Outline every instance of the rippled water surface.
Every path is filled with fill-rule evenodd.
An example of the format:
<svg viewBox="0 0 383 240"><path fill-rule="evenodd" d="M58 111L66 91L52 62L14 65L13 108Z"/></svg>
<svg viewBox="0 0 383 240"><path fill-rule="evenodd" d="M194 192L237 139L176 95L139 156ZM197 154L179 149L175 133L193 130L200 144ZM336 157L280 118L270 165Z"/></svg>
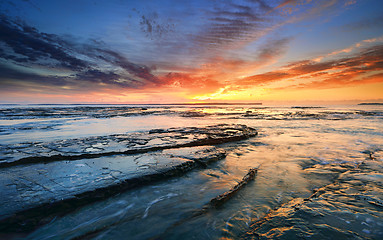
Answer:
<svg viewBox="0 0 383 240"><path fill-rule="evenodd" d="M28 142L41 142L147 131L154 129L163 129L189 127L204 127L219 124L243 124L256 129L259 135L244 140L219 144L227 153L226 158L175 177L127 190L106 199L88 204L68 213L55 216L50 222L38 225L34 231L0 236L15 237L21 236L30 239L215 239L223 238L278 239L383 239L383 106L332 106L310 107L281 106L277 107L259 106L102 106L0 106L0 142L3 147ZM205 208L211 199L229 190L238 183L250 168L259 168L255 178L223 204L214 208Z"/></svg>

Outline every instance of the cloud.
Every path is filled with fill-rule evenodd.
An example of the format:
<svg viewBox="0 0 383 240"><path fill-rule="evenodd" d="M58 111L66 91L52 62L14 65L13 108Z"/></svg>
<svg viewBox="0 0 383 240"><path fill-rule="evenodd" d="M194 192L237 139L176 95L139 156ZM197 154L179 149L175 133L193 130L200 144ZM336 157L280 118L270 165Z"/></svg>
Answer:
<svg viewBox="0 0 383 240"><path fill-rule="evenodd" d="M359 48L367 46L365 45L377 42L382 42L383 40L383 36L379 36L381 37L372 38L363 40L348 47L343 49L334 51L323 56L320 56L312 60L319 62L324 58L325 58L337 55L344 53L349 53Z"/></svg>
<svg viewBox="0 0 383 240"><path fill-rule="evenodd" d="M4 64L0 64L0 88L2 92L6 92L16 90L26 91L26 88L33 91L37 90L38 91L50 89L56 89L67 86L71 83L69 78L57 76L45 76L37 74L31 72L27 72L12 68Z"/></svg>
<svg viewBox="0 0 383 240"><path fill-rule="evenodd" d="M214 91L219 88L225 85L217 79L216 80L216 75L209 75L201 74L197 71L194 73L170 73L166 74L163 78L167 80L168 86L172 86L177 88L181 88L188 91L192 93L208 93Z"/></svg>
<svg viewBox="0 0 383 240"><path fill-rule="evenodd" d="M274 62L285 53L292 38L279 38L275 39L269 39L265 44L261 45L259 50L252 59L233 58L233 57L228 58L220 57L211 58L209 62L203 64L199 67L182 72L174 72L168 73L160 77L162 82L168 86L176 87L195 95L198 94L210 94L225 89L220 93L225 93L230 90L234 90L234 86L226 88L225 87L231 84L233 80L241 76L254 72L254 71ZM245 81L249 81L249 86L255 83L250 78L248 79L243 79L242 85ZM270 74L269 78L276 78L278 74Z"/></svg>
<svg viewBox="0 0 383 240"><path fill-rule="evenodd" d="M171 32L174 32L175 25L171 23L170 19L167 19L167 21L160 21L159 16L158 18L158 13L154 12L148 15L142 15L141 18L140 22L141 30L145 33L147 37L153 40L154 39L162 39L163 37Z"/></svg>
<svg viewBox="0 0 383 240"><path fill-rule="evenodd" d="M121 76L113 72L104 72L99 70L93 69L88 71L77 73L74 77L76 80L92 82L96 82L108 84L115 84L119 85L123 87L125 86L124 82L118 82L121 77Z"/></svg>
<svg viewBox="0 0 383 240"><path fill-rule="evenodd" d="M263 62L269 60L273 60L284 54L288 47L288 44L291 42L292 38L282 38L278 39L272 39L262 46L261 47L259 52L258 59Z"/></svg>
<svg viewBox="0 0 383 240"><path fill-rule="evenodd" d="M195 44L193 50L200 49L200 56L210 55L208 57L217 56L221 56L228 50L244 48L247 44L253 43L270 33L286 25L320 17L324 17L320 21L326 20L345 8L343 0L320 0L316 1L308 0L288 0L276 2L268 1L260 1L244 0L240 2L236 1L229 1L214 7L214 9L206 11L206 24L202 26L200 31L192 35L192 39Z"/></svg>
<svg viewBox="0 0 383 240"><path fill-rule="evenodd" d="M273 82L285 79L289 77L291 77L294 75L285 72L281 72L276 71L272 72L268 72L268 73L254 75L237 81L235 84L236 85L244 87L245 85L246 87L253 86L260 86L264 84Z"/></svg>
<svg viewBox="0 0 383 240"><path fill-rule="evenodd" d="M279 5L274 8L275 9L277 9L285 7L288 5L297 5L299 1L297 0L283 0Z"/></svg>
<svg viewBox="0 0 383 240"><path fill-rule="evenodd" d="M12 22L0 16L0 41L13 51L6 54L6 50L3 49L0 57L12 60L19 63L42 63L41 60L47 59L56 60L59 66L75 70L82 70L86 68L86 62L70 55L68 52L64 51L65 43L64 41L58 41L58 36L38 32L36 29L25 24L17 22Z"/></svg>
<svg viewBox="0 0 383 240"><path fill-rule="evenodd" d="M383 82L382 74L383 68L383 45L376 45L371 47L365 48L351 56L320 62L309 60L298 61L282 67L278 70L260 74L253 75L236 81L232 84L238 88L245 89L251 87L262 86L266 86L279 81L284 86L275 88L276 89L307 88L326 88L341 87L347 85L355 85L376 82Z"/></svg>
<svg viewBox="0 0 383 240"><path fill-rule="evenodd" d="M160 83L159 79L154 75L151 72L151 68L141 64L136 64L129 61L123 56L115 51L110 50L108 49L94 48L90 47L90 51L93 51L93 57L96 57L102 60L115 66L118 66L125 70L129 73L141 79L143 82Z"/></svg>
<svg viewBox="0 0 383 240"><path fill-rule="evenodd" d="M10 20L4 16L0 17L0 64L2 63L0 78L0 85L29 89L38 87L54 89L55 85L60 91L120 89L124 91L131 89L147 91L149 89L170 89L185 93L207 94L217 92L223 94L256 86L266 86L288 88L339 86L343 84L356 84L356 81L375 81L379 80L380 63L375 55L381 50L376 48L368 50L365 46L378 42L369 39L346 48L316 58L292 63L270 72L253 74L261 68L276 62L285 53L292 38L278 35L271 32L285 25L320 16L333 16L334 11L340 6L344 8L344 1L336 0L323 1L293 0L278 1L254 0L211 2L190 5L192 13L186 15L188 10L185 6L164 9L154 3L155 10L136 11L135 26L129 24L132 38L120 40L109 35L105 37L110 43L123 48L132 55L127 55L108 46L104 43L91 40L80 42L74 38L45 33L23 22ZM174 26L169 23L176 23L178 32L173 34ZM176 9L180 11L174 16L167 16Z"/></svg>
<svg viewBox="0 0 383 240"><path fill-rule="evenodd" d="M242 41L254 41L261 35L259 30L263 29L269 25L268 20L269 17L265 15L271 8L266 1L262 1L246 1L241 4L229 1L225 4L217 5L212 11L207 11L208 15L208 20L205 28L200 31L194 38L200 48L202 46L212 49L219 49L219 48L237 44Z"/></svg>
<svg viewBox="0 0 383 240"><path fill-rule="evenodd" d="M78 81L97 84L108 85L112 87L135 88L140 88L150 85L160 85L162 84L156 76L151 73L152 69L144 65L131 62L119 53L109 49L100 42L93 41L89 41L83 44L78 43L69 38L65 39L57 35L40 32L36 29L22 22L12 21L1 15L0 20L0 60L5 60L7 64L2 66L2 71L0 71L0 78L4 86L5 81L9 84L22 86L21 82L54 86L60 86L67 85L69 89L81 87L87 88L87 85L79 84ZM12 78L13 84L9 83Z"/></svg>
<svg viewBox="0 0 383 240"><path fill-rule="evenodd" d="M356 3L356 0L349 0L345 2L344 5L345 6L347 6L352 5Z"/></svg>

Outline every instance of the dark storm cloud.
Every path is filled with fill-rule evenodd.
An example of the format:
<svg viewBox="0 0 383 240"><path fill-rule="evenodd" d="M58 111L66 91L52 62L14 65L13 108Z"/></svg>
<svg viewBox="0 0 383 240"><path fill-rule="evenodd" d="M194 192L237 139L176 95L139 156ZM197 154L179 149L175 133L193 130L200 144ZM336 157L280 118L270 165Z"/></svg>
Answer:
<svg viewBox="0 0 383 240"><path fill-rule="evenodd" d="M30 68L39 69L43 72L48 69L59 71L63 70L72 72L65 76L52 76L48 77L44 75L36 73L28 73L17 68L7 68L3 65L0 74L0 78L2 82L16 81L20 81L46 84L59 86L73 84L77 86L82 85L73 82L73 80L94 83L102 83L121 87L132 88L143 87L149 84L161 84L157 77L151 73L151 68L144 65L132 63L118 52L109 49L102 44L96 41L89 41L85 44L79 44L70 39L65 39L57 35L40 32L36 29L24 23L12 21L1 15L0 20L0 58L11 64L19 65L26 69ZM118 71L102 70L104 64L114 69L121 69Z"/></svg>
<svg viewBox="0 0 383 240"><path fill-rule="evenodd" d="M83 72L76 74L76 79L86 81L97 81L105 83L112 83L119 80L118 79L121 77L119 75L112 72L104 72L97 70L94 69Z"/></svg>
<svg viewBox="0 0 383 240"><path fill-rule="evenodd" d="M5 90L17 88L23 88L26 84L39 85L46 87L49 86L58 87L67 86L69 82L67 77L53 76L43 76L38 74L20 71L10 67L6 65L0 64L0 86L2 90Z"/></svg>
<svg viewBox="0 0 383 240"><path fill-rule="evenodd" d="M144 65L140 64L136 64L129 61L123 56L120 54L114 51L106 49L95 48L96 53L98 58L103 60L116 66L118 66L125 70L129 73L135 76L150 82L155 83L160 83L158 78L154 75L151 73L151 69L148 67Z"/></svg>
<svg viewBox="0 0 383 240"><path fill-rule="evenodd" d="M72 77L77 80L91 82L104 83L102 84L121 86L119 87L138 88L144 86L144 82L136 80L127 76L122 76L111 71L107 72L100 71L100 70L93 69L83 72L81 72L73 76Z"/></svg>
<svg viewBox="0 0 383 240"><path fill-rule="evenodd" d="M1 57L6 59L7 57L14 61L23 63L28 62L37 62L40 60L49 58L57 61L61 67L68 68L74 70L82 70L86 68L87 63L75 57L73 57L64 51L64 46L57 41L57 36L38 32L35 28L29 26L23 23L13 22L9 21L4 16L0 18L0 41L6 44L6 46L12 49L13 53L5 54L3 49Z"/></svg>

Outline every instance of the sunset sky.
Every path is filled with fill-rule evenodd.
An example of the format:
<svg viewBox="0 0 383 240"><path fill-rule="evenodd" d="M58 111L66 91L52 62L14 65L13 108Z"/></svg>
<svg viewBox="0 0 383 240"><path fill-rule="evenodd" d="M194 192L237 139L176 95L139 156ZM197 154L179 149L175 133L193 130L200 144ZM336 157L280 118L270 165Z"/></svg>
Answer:
<svg viewBox="0 0 383 240"><path fill-rule="evenodd" d="M61 1L43 0L0 0L0 103L173 103L196 102L295 102L383 101L383 0L243 0L239 1L177 0L144 0L140 1L124 0L65 0Z"/></svg>

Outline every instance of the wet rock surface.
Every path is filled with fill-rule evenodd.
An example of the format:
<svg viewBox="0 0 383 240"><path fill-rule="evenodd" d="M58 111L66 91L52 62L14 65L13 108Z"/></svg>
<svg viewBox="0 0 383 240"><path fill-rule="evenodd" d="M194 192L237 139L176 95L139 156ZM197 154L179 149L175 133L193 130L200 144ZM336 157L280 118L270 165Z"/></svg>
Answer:
<svg viewBox="0 0 383 240"><path fill-rule="evenodd" d="M47 143L27 143L21 146L5 146L7 158L0 170L0 177L1 181L0 190L2 194L0 198L0 232L7 232L29 231L36 227L49 221L56 215L64 214L86 204L110 197L131 188L148 184L182 174L195 168L205 167L210 163L224 158L227 154L224 150L211 145L248 138L257 134L256 130L242 125L230 125L222 124L203 128L157 129L140 133L58 141Z"/></svg>
<svg viewBox="0 0 383 240"><path fill-rule="evenodd" d="M381 190L383 187L383 172L382 161L378 161L369 158L357 165L345 164L335 165L331 164L327 165L315 165L304 170L312 174L328 174L333 178L333 182L329 184L314 190L312 195L306 198L296 198L273 210L264 217L250 226L251 230L244 236L248 239L289 239L293 238L310 239L357 239L383 239L383 196Z"/></svg>
<svg viewBox="0 0 383 240"><path fill-rule="evenodd" d="M59 106L31 107L17 107L0 109L0 120L46 119L63 119L70 118L74 119L95 118L99 119L104 118L129 117L155 115L153 116L169 115L176 116L176 115L187 118L219 117L238 118L264 119L271 120L304 120L313 119L342 120L355 118L355 116L374 116L383 117L383 111L358 110L336 111L330 110L326 107L312 106L294 106L283 110L285 111L276 112L274 108L262 106L251 107L235 106L231 107L223 106L205 106L201 107L195 106L191 107L186 105L176 108L168 106L159 106L155 107L151 106L142 107L136 106L74 106L69 107ZM32 127L27 125L22 124L16 128L27 130Z"/></svg>
<svg viewBox="0 0 383 240"><path fill-rule="evenodd" d="M188 239L381 239L383 186L381 182L383 149L382 132L383 111L381 107L363 106L317 106L277 107L253 106L160 106L134 107L108 106L72 106L48 106L44 109L30 106L25 108L0 111L0 184L2 191L0 197L0 239L126 239ZM252 180L232 195L249 169L260 167ZM242 124L256 127L259 133L258 137L236 142L254 134L254 130L238 125L215 125L222 123ZM233 196L218 207L212 207L211 200L222 196Z"/></svg>
<svg viewBox="0 0 383 240"><path fill-rule="evenodd" d="M217 144L226 142L239 140L254 136L257 134L256 130L243 125L234 125L223 124L202 128L193 127L187 128L156 129L143 132L128 134L120 134L74 139L68 139L51 142L28 142L17 144L0 145L0 168L24 164L37 163L67 160L65 161L74 160L119 154L128 154L143 153L157 150L173 148L197 146Z"/></svg>
<svg viewBox="0 0 383 240"><path fill-rule="evenodd" d="M40 118L54 118L77 117L86 117L101 118L122 116L124 117L128 116L141 115L154 114L157 112L155 108L152 108L152 111L146 111L149 109L142 107L118 106L88 106L62 107L64 106L48 107L48 105L44 107L26 107L10 108L0 109L0 119L23 119L27 118L31 119Z"/></svg>
<svg viewBox="0 0 383 240"><path fill-rule="evenodd" d="M228 200L234 195L249 182L249 181L254 180L255 175L258 170L257 168L253 168L249 170L249 171L242 179L242 180L238 182L238 184L233 187L228 191L214 198L210 201L210 204L215 207L217 207L221 205L226 201Z"/></svg>

